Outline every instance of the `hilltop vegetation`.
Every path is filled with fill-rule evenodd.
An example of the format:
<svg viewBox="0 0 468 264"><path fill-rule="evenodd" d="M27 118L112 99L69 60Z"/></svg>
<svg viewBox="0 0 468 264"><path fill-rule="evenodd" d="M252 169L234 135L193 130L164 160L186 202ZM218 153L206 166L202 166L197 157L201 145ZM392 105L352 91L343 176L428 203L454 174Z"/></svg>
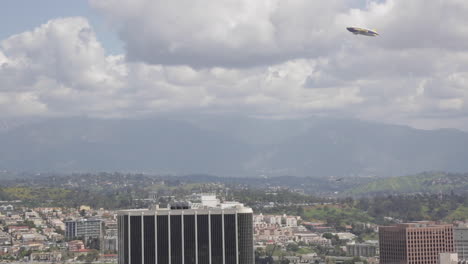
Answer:
<svg viewBox="0 0 468 264"><path fill-rule="evenodd" d="M358 209L352 206L342 205L338 206L322 205L311 207L304 209L303 218L308 221L321 221L338 226L344 227L346 225L350 225L359 222L364 223L369 222L373 222L376 220L366 212Z"/></svg>
<svg viewBox="0 0 468 264"><path fill-rule="evenodd" d="M0 199L9 201L16 200L21 200L24 205L29 206L54 206L77 207L83 204L89 205L95 208L128 208L132 206L132 197L131 192L120 191L100 192L84 190L44 187L0 187Z"/></svg>
<svg viewBox="0 0 468 264"><path fill-rule="evenodd" d="M450 193L448 192L460 193L468 191L468 173L463 174L459 173L427 172L408 176L386 178L377 180L349 190L346 194L351 195L371 195L417 193Z"/></svg>
<svg viewBox="0 0 468 264"><path fill-rule="evenodd" d="M39 188L19 187L4 188L4 193L8 196L15 199L27 201L38 201L57 200L62 200L67 198L71 191L69 190L57 188L37 187Z"/></svg>
<svg viewBox="0 0 468 264"><path fill-rule="evenodd" d="M373 217L377 218L388 217L405 221L433 220L436 221L443 220L447 221L460 220L466 220L468 217L468 194L461 195L453 194L447 195L425 194L418 195L393 195L374 197L361 198L353 203L355 207L362 211L366 212Z"/></svg>
<svg viewBox="0 0 468 264"><path fill-rule="evenodd" d="M106 208L110 209L146 207L155 200L147 199L156 195L160 203L166 203L173 199L177 200L194 193L216 193L222 199L239 201L253 208L255 212L269 214L283 214L300 215L307 221L322 221L339 228L356 223L372 222L382 224L389 218L403 221L426 220L465 220L468 216L467 174L435 173L424 173L412 176L400 177L379 180L355 189L347 194L354 194L346 198L335 194L332 188L327 189L327 185L346 190L346 186L352 186L348 179L337 181L332 179L324 180L317 185L309 178L292 177L288 183L288 177L264 178L227 178L203 175L195 175L182 177L160 176L151 176L139 174L100 173L96 174L51 175L36 176L32 179L27 178L3 181L0 190L0 199L4 201L21 200L27 206L58 206L75 207L84 204L97 208ZM319 185L325 190L315 192Z"/></svg>

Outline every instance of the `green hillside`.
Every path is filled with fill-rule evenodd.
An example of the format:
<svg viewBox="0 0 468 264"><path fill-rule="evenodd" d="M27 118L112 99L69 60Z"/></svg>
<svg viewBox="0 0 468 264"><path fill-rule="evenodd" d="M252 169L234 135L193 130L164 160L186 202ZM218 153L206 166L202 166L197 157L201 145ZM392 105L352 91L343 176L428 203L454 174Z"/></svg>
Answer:
<svg viewBox="0 0 468 264"><path fill-rule="evenodd" d="M347 192L346 194L351 195L395 194L400 194L404 193L408 194L413 193L433 193L464 192L468 191L468 174L433 172L425 172L419 174L407 176L386 178L377 180L365 185L354 188Z"/></svg>
<svg viewBox="0 0 468 264"><path fill-rule="evenodd" d="M40 201L51 200L59 200L67 198L67 195L72 191L58 188L48 188L40 187L42 188L19 187L11 187L4 189L4 192L14 199L29 201L40 200Z"/></svg>
<svg viewBox="0 0 468 264"><path fill-rule="evenodd" d="M349 225L356 222L360 222L364 223L369 222L373 222L374 218L363 211L353 207L345 206L341 206L325 205L323 206L317 206L306 208L304 211L303 218L307 221L323 221L329 224L332 224L340 226Z"/></svg>

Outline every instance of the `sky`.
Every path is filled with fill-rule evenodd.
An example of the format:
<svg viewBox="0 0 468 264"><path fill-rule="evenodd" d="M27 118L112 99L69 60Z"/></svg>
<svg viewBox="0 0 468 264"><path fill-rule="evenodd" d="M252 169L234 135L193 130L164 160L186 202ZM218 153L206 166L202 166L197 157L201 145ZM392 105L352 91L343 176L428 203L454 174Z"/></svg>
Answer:
<svg viewBox="0 0 468 264"><path fill-rule="evenodd" d="M83 116L105 118L135 118L176 114L230 114L268 118L298 118L316 115L345 118L353 118L395 124L402 124L424 129L453 128L468 131L468 8L468 0L382 0L378 1L342 0L317 1L303 0L206 0L200 1L178 0L46 0L36 1L16 0L0 2L0 119ZM381 34L377 37L355 36L345 30L348 25L375 28Z"/></svg>

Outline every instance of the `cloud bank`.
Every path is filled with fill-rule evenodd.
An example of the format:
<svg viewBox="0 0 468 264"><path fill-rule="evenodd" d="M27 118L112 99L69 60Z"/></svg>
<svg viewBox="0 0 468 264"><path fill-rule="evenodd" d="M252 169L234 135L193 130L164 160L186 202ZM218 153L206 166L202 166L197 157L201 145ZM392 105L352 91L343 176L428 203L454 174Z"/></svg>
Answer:
<svg viewBox="0 0 468 264"><path fill-rule="evenodd" d="M316 2L303 0L261 0L257 1L237 0L178 1L146 0L91 0L90 4L102 13L117 30L125 46L125 54L113 57L107 54L86 18L78 17L54 19L30 31L12 36L0 42L0 117L23 116L61 116L132 117L170 113L228 113L279 118L304 116L317 114L358 118L427 128L448 127L467 129L468 69L466 62L468 58L468 20L465 15L468 10L468 4L459 0L435 1L405 0L368 1L368 5L360 6L358 2L336 1ZM350 35L344 28L350 25L377 28L382 36L375 38Z"/></svg>

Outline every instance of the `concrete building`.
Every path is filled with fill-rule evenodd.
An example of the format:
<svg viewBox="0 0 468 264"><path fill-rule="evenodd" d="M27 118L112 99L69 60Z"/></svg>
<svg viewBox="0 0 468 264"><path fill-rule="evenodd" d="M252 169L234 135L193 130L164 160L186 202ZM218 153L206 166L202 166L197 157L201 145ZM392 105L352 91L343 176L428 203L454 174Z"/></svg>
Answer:
<svg viewBox="0 0 468 264"><path fill-rule="evenodd" d="M425 222L419 222L399 224L395 226L391 226L379 227L380 259L380 264L437 264L439 261L439 253L454 253L453 225L444 224L437 224L433 222Z"/></svg>
<svg viewBox="0 0 468 264"><path fill-rule="evenodd" d="M462 260L468 261L468 227L455 227L454 230L454 237L455 249L458 254L458 259L462 261L464 261Z"/></svg>
<svg viewBox="0 0 468 264"><path fill-rule="evenodd" d="M458 257L457 253L440 253L439 256L439 263L437 264L459 264Z"/></svg>
<svg viewBox="0 0 468 264"><path fill-rule="evenodd" d="M77 220L65 221L65 238L68 239L83 238L87 239L92 238L101 238L102 234L102 220L98 219L79 219Z"/></svg>
<svg viewBox="0 0 468 264"><path fill-rule="evenodd" d="M53 251L55 252L32 252L30 256L30 260L33 261L47 262L51 262L55 263L56 262L60 262L62 258L62 256L61 252L57 252Z"/></svg>
<svg viewBox="0 0 468 264"><path fill-rule="evenodd" d="M318 234L314 233L294 233L295 241L298 242L303 242L307 244L317 245L324 246L331 246L331 240L325 238Z"/></svg>
<svg viewBox="0 0 468 264"><path fill-rule="evenodd" d="M376 245L366 244L362 243L364 244L347 244L346 246L347 254L348 256L357 257L373 257L377 255L377 247Z"/></svg>
<svg viewBox="0 0 468 264"><path fill-rule="evenodd" d="M297 221L296 217L286 217L286 226L289 227L297 227Z"/></svg>
<svg viewBox="0 0 468 264"><path fill-rule="evenodd" d="M73 241L69 241L67 244L68 250L71 251L79 251L86 248L85 247L83 241L79 240L75 240Z"/></svg>
<svg viewBox="0 0 468 264"><path fill-rule="evenodd" d="M117 236L105 236L103 239L102 246L101 250L104 252L110 252L114 253L117 252L118 248L118 241Z"/></svg>
<svg viewBox="0 0 468 264"><path fill-rule="evenodd" d="M219 204L213 204L213 198L206 199L208 205L200 205L189 208L185 207L161 208L156 208L152 210L123 210L118 213L118 239L119 253L118 264L124 264L162 263L181 264L254 264L253 237L253 213L251 208L244 207L242 204L236 203L227 208Z"/></svg>

